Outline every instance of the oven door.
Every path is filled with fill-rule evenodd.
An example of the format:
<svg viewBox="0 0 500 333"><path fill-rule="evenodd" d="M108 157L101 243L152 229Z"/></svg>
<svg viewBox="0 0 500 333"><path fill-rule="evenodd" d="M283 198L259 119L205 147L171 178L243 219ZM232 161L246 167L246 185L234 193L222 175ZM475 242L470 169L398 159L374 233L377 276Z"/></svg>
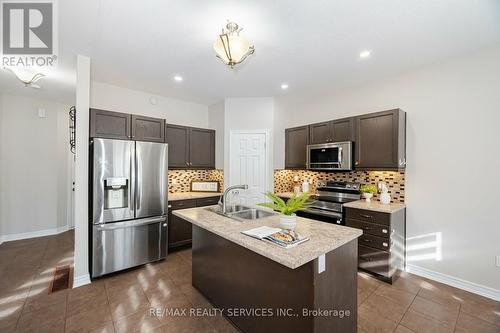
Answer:
<svg viewBox="0 0 500 333"><path fill-rule="evenodd" d="M307 168L313 170L351 170L352 166L352 142L340 142L338 143L307 145Z"/></svg>
<svg viewBox="0 0 500 333"><path fill-rule="evenodd" d="M310 208L303 211L296 212L298 216L307 218L323 222L336 224L341 225L345 225L342 217L342 213L323 210L319 209Z"/></svg>

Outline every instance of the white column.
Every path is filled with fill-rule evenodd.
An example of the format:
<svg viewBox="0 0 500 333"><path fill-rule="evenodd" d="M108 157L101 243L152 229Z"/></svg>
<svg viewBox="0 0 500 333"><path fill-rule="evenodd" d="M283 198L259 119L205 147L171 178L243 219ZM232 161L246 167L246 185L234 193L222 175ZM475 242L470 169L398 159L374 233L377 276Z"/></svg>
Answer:
<svg viewBox="0 0 500 333"><path fill-rule="evenodd" d="M75 174L75 210L74 208L75 236L74 267L74 288L90 283L88 256L89 255L88 238L88 180L89 172L88 168L89 154L89 115L90 93L90 58L85 56L77 55L77 76L76 99L76 151Z"/></svg>

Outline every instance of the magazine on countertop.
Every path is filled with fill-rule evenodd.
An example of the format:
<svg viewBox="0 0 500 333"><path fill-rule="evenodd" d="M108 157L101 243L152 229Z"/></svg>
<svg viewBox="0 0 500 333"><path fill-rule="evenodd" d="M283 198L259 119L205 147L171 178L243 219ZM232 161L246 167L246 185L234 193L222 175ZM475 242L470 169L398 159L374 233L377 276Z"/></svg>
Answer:
<svg viewBox="0 0 500 333"><path fill-rule="evenodd" d="M272 242L272 243L287 249L309 240L309 237L302 237L294 231L290 230L284 230L279 228L275 228L264 226L255 228L241 232L244 234L261 240Z"/></svg>

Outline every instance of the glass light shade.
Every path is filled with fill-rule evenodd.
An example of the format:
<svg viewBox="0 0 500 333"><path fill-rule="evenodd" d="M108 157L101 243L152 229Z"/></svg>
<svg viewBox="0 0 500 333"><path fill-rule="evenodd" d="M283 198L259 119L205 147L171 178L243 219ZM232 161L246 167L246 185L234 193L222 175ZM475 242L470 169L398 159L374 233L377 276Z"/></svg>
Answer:
<svg viewBox="0 0 500 333"><path fill-rule="evenodd" d="M235 34L223 34L214 42L213 47L217 55L222 61L228 65L233 66L241 62L250 54L254 52L253 46L251 46L248 40L243 37L239 36Z"/></svg>

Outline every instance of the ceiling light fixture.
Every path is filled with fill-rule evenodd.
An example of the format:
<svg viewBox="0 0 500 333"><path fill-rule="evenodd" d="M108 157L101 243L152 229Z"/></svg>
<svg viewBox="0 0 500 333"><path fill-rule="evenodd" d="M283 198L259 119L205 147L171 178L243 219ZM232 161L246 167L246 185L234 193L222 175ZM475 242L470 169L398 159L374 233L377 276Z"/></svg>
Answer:
<svg viewBox="0 0 500 333"><path fill-rule="evenodd" d="M174 80L178 82L182 82L183 81L183 77L182 76L176 75L175 77L174 75Z"/></svg>
<svg viewBox="0 0 500 333"><path fill-rule="evenodd" d="M41 87L35 83L42 78L46 76L45 75L41 73L37 72L33 69L29 68L18 68L14 69L9 67L5 67L3 68L7 70L14 74L18 80L22 82L25 86L25 87L29 87L37 89L40 89Z"/></svg>
<svg viewBox="0 0 500 333"><path fill-rule="evenodd" d="M288 89L289 85L287 84L281 84L281 89L285 90Z"/></svg>
<svg viewBox="0 0 500 333"><path fill-rule="evenodd" d="M370 56L370 51L366 50L361 52L360 51L359 57L362 58L366 58Z"/></svg>
<svg viewBox="0 0 500 333"><path fill-rule="evenodd" d="M236 23L227 21L226 29L222 29L222 33L220 34L218 39L214 42L213 47L216 53L216 56L224 62L224 63L232 68L236 65L244 61L247 57L255 52L254 46L245 38L240 36L239 33L243 28L239 27Z"/></svg>

